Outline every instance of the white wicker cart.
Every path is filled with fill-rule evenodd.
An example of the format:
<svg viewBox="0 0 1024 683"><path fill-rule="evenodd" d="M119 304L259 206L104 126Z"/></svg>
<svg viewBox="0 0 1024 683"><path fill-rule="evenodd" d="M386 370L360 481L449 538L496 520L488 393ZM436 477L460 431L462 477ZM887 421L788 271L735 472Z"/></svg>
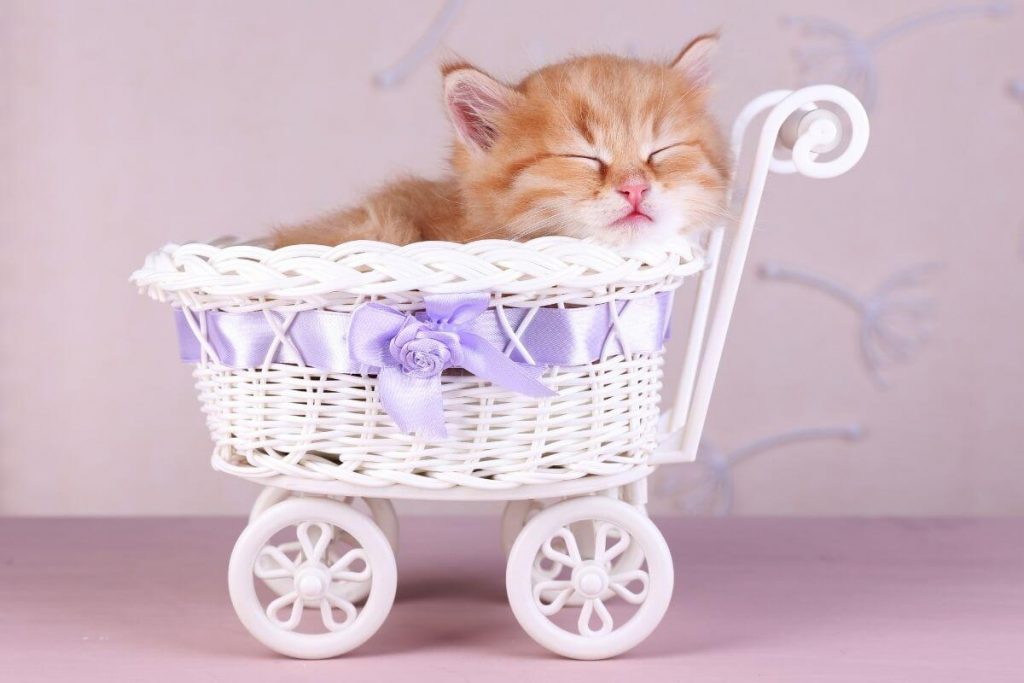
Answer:
<svg viewBox="0 0 1024 683"><path fill-rule="evenodd" d="M768 93L747 105L733 131L737 158L750 121L767 112L748 176L738 227L627 254L571 238L551 237L520 243L490 240L467 244L421 243L402 247L361 241L331 248L301 245L274 251L251 245L172 244L150 256L132 280L150 295L174 305L184 348L190 346L200 398L215 445L212 467L264 485L230 559L229 586L232 602L244 627L269 648L297 658L328 658L358 647L377 631L390 611L396 591L397 520L390 499L508 500L501 527L509 602L524 630L541 645L568 658L599 659L623 653L647 638L665 614L673 589L673 563L664 538L645 514L646 478L656 465L692 460L696 453L768 171L829 178L845 172L861 158L868 140L868 117L855 97L834 85ZM447 439L409 435L382 406L381 375L363 363L355 371L342 360L310 359L310 335L337 342L322 355L330 356L352 338L363 306L411 321L431 298L485 296L486 321L478 323L507 362L530 367L550 396L532 396L496 385L473 373L447 370L433 386ZM671 412L661 417L662 343L673 292L691 275L698 286L679 388ZM582 362L552 365L534 360L538 345L565 351L550 339L564 322L567 331L589 329L591 352ZM731 238L720 274L718 266L727 231Z"/></svg>

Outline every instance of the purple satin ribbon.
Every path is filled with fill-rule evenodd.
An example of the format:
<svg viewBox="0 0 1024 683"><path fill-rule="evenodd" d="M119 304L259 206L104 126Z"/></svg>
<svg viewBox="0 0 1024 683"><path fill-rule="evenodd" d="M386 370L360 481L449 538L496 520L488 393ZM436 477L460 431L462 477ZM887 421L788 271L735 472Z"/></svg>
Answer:
<svg viewBox="0 0 1024 683"><path fill-rule="evenodd" d="M536 379L544 368L517 364L484 338L470 330L470 324L488 309L488 294L425 295L425 313L421 316L403 313L391 307L376 303L364 304L353 313L349 339L350 357L365 365L378 369L378 387L382 405L403 432L417 432L430 439L447 438L443 417L441 373L451 367L464 369L503 388L537 398L554 396L554 392Z"/></svg>
<svg viewBox="0 0 1024 683"><path fill-rule="evenodd" d="M296 364L332 373L376 373L383 407L404 432L419 432L427 438L445 438L439 374L448 368L460 368L511 391L539 398L554 394L537 379L546 366L584 366L606 355L659 352L667 337L672 295L669 291L626 301L615 301L595 306L564 308L490 308L487 294L425 295L425 311L408 314L378 303L366 303L351 314L319 310L285 313L277 311L236 312L175 310L181 357L186 362L211 361L233 368L257 368L272 363Z"/></svg>

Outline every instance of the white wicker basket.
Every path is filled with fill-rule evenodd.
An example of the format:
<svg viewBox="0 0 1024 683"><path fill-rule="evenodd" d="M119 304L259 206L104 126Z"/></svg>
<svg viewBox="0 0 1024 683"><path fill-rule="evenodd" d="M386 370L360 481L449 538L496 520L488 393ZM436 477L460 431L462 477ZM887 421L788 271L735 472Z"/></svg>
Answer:
<svg viewBox="0 0 1024 683"><path fill-rule="evenodd" d="M205 353L194 370L200 398L215 445L214 467L247 478L284 476L378 487L399 484L425 489L464 487L503 489L618 473L644 463L656 445L662 372L662 353L623 353L621 348L585 366L548 368L541 381L558 393L554 398L537 399L503 390L466 373L448 372L442 378L444 413L450 439L434 443L400 432L377 399L375 375L329 373L299 364L269 363L250 369L229 368ZM150 256L132 280L151 296L194 313L201 326L204 311L351 311L371 300L408 311L420 309L425 294L488 292L494 309L597 306L673 290L704 266L703 251L686 240L624 254L596 244L565 237L545 237L523 243L489 240L466 244L420 243L402 247L374 242L354 242L331 248L302 245L274 251L254 246L170 245Z"/></svg>
<svg viewBox="0 0 1024 683"><path fill-rule="evenodd" d="M839 176L857 163L866 148L869 128L865 111L853 95L835 86L822 85L759 96L740 113L732 138L737 151L751 121L765 115L743 194L743 204L726 250L724 225L708 231L699 248L683 241L625 254L583 241L560 237L518 242L421 243L403 247L358 241L334 247L296 246L274 251L243 245L173 244L152 255L132 279L152 296L175 305L183 359L195 362L198 389L214 441L213 467L266 484L231 555L227 581L234 610L251 634L271 649L293 657L322 658L346 653L372 637L387 617L395 597L397 520L389 498L508 501L500 526L508 557L506 585L513 614L533 640L563 656L592 660L621 654L644 640L659 624L671 600L674 572L670 548L646 513L646 479L655 466L695 460L767 176L772 171L821 178ZM699 272L689 328L676 338L685 351L664 437L658 434L663 349L673 293L686 278ZM844 121L833 109L844 111L851 133L843 151ZM362 498L370 515L352 508Z"/></svg>

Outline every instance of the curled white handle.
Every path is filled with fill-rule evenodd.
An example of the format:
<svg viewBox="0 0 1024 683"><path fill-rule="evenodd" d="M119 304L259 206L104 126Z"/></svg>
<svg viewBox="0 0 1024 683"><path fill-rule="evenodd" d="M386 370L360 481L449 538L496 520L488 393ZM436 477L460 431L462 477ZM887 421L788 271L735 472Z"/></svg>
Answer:
<svg viewBox="0 0 1024 683"><path fill-rule="evenodd" d="M732 141L736 157L750 123L763 112L768 111L759 135L742 202L738 223L732 233L713 303L710 294L698 298L699 325L691 329L690 346L705 341L694 379L695 354L689 354L685 364L680 393L670 423L671 430L683 425L682 443L677 455L663 458L661 462L692 460L696 455L703 429L766 180L769 172L796 173L813 178L832 178L847 172L860 160L866 149L870 132L867 114L859 100L849 91L835 85L814 85L795 91L778 90L764 94L745 107L733 128ZM717 264L722 241L718 239L709 255ZM716 275L712 272L709 278L701 285L709 291ZM848 131L841 117L833 109L844 114L849 124ZM789 158L775 156L789 148ZM706 337L703 330L705 322L709 325Z"/></svg>
<svg viewBox="0 0 1024 683"><path fill-rule="evenodd" d="M788 159L781 159L772 154L770 170L779 173L799 173L810 178L832 178L847 172L858 163L866 150L870 132L868 116L861 102L849 91L834 85L816 85L790 93L773 108L762 130L761 144L770 144L775 148L790 147L792 156ZM828 109L820 108L825 103L832 104L846 115L850 123L848 131L839 116ZM834 158L822 161L821 156L843 145L844 137L846 145L842 152Z"/></svg>
<svg viewBox="0 0 1024 683"><path fill-rule="evenodd" d="M866 149L870 132L869 120L864 107L852 93L840 87L832 85L814 85L797 91L779 90L768 92L751 101L738 116L732 130L731 141L734 157L739 158L743 140L752 121L767 110L772 110L762 126L756 159L768 163L768 171L783 174L800 173L809 177L820 178L836 177L849 170L860 160ZM837 157L827 161L819 161L819 156L838 148L846 137L846 149ZM849 130L832 110L820 106L829 103L846 114L849 124ZM783 149L791 150L789 158L779 158L775 153Z"/></svg>

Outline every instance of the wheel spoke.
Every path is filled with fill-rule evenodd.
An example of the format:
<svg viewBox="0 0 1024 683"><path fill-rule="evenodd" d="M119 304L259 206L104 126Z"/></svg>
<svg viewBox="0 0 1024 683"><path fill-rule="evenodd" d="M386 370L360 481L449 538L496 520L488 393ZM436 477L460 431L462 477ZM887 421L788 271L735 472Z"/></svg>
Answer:
<svg viewBox="0 0 1024 683"><path fill-rule="evenodd" d="M270 545L262 548L253 566L253 573L262 580L284 579L293 577L297 564L279 547Z"/></svg>
<svg viewBox="0 0 1024 683"><path fill-rule="evenodd" d="M294 630L298 625L301 619L304 605L303 601L299 597L297 591L293 591L281 596L269 603L266 609L266 614L273 624L284 630ZM287 620L282 620L278 617L278 613L291 604L291 614Z"/></svg>
<svg viewBox="0 0 1024 683"><path fill-rule="evenodd" d="M320 562L324 557L324 553L332 538L332 530L330 525L322 522L302 522L297 526L296 535L306 561ZM310 533L313 526L317 527L318 533L314 536Z"/></svg>
<svg viewBox="0 0 1024 683"><path fill-rule="evenodd" d="M581 521L572 523L567 527L576 542L579 555L581 559L593 559L595 556L595 548L594 544L595 538L596 524L596 520L583 520Z"/></svg>
<svg viewBox="0 0 1024 683"><path fill-rule="evenodd" d="M611 632L614 626L611 614L610 614L602 601L596 598L586 600L583 604L578 621L578 630L581 635L588 637L602 636ZM596 631L592 629L590 623L594 614L596 614L602 626Z"/></svg>
<svg viewBox="0 0 1024 683"><path fill-rule="evenodd" d="M564 565L556 561L551 561L551 566L547 568L543 567L543 563L546 558L542 555L538 554L535 560L533 569L535 576L541 579L554 579L562 572Z"/></svg>
<svg viewBox="0 0 1024 683"><path fill-rule="evenodd" d="M543 543L542 552L545 557L552 561L571 568L575 568L582 561L578 545L575 538L570 529L563 527L557 531ZM553 548L552 543L556 538L561 539L566 549L565 553L559 551Z"/></svg>
<svg viewBox="0 0 1024 683"><path fill-rule="evenodd" d="M647 596L650 581L648 572L639 569L611 576L609 587L618 595L628 602L635 605L643 603ZM642 584L642 588L638 591L632 591L628 586L632 583L638 581Z"/></svg>
<svg viewBox="0 0 1024 683"><path fill-rule="evenodd" d="M325 628L331 631L339 631L349 626L355 618L357 613L356 607L350 602L333 594L327 593L321 601L320 605L321 619ZM335 621L333 611L334 607L340 610L345 614L345 620L341 622Z"/></svg>
<svg viewBox="0 0 1024 683"><path fill-rule="evenodd" d="M534 598L541 613L547 616L551 616L559 612L569 599L573 592L572 582L568 580L549 580L538 582L534 587Z"/></svg>
<svg viewBox="0 0 1024 683"><path fill-rule="evenodd" d="M361 548L355 548L350 550L330 566L330 573L333 579L340 581L359 582L363 582L369 580L371 576L371 569L366 552ZM348 569L352 564L361 559L365 567L358 571L352 571Z"/></svg>
<svg viewBox="0 0 1024 683"><path fill-rule="evenodd" d="M613 525L606 522L602 522L596 525L595 532L595 559L602 562L610 564L626 550L631 543L631 537L623 530ZM609 548L608 543L609 532L614 532L618 534L618 538L614 544Z"/></svg>
<svg viewBox="0 0 1024 683"><path fill-rule="evenodd" d="M303 557L301 544L297 541L288 541L278 546L283 553L291 558L292 562L297 566L303 561Z"/></svg>

